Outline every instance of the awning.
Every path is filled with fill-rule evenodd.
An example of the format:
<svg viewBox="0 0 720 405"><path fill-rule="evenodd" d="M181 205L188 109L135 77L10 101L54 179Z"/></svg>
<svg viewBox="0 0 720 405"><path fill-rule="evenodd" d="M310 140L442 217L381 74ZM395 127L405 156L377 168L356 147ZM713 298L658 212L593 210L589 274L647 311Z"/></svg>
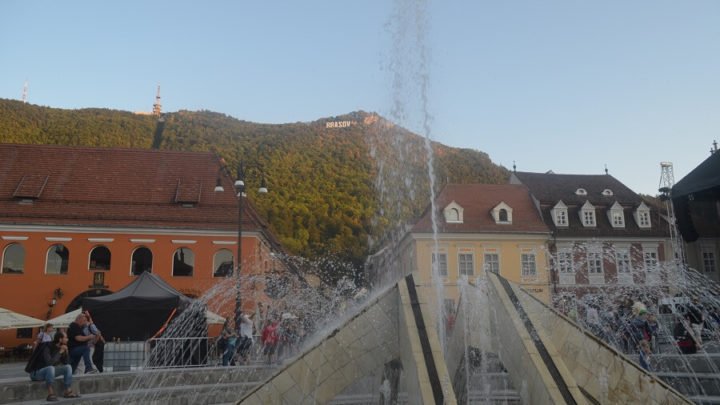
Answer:
<svg viewBox="0 0 720 405"><path fill-rule="evenodd" d="M79 308L73 311L72 311L51 319L46 322L52 324L56 328L68 328L70 323L74 322L77 317L81 312Z"/></svg>
<svg viewBox="0 0 720 405"><path fill-rule="evenodd" d="M46 323L45 321L35 318L17 313L0 307L0 330L39 327Z"/></svg>
<svg viewBox="0 0 720 405"><path fill-rule="evenodd" d="M81 312L81 309L76 309L76 310L69 312L55 318L48 320L47 323L51 323L55 328L67 328L75 319ZM208 325L217 324L221 325L225 323L225 318L211 311L207 310L206 313L206 318Z"/></svg>

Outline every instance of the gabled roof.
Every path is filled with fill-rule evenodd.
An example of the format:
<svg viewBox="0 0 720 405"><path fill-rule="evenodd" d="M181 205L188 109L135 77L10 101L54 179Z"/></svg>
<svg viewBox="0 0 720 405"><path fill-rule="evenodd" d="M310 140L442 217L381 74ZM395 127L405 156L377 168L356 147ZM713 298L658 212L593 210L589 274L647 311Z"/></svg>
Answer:
<svg viewBox="0 0 720 405"><path fill-rule="evenodd" d="M624 237L628 238L643 237L667 237L669 233L667 222L659 214L656 210L651 209L651 229L640 229L633 218L633 211L643 202L642 198L619 181L610 175L574 175L547 173L513 172L511 176L511 183L516 184L520 183L527 187L534 197L539 200L544 220L557 237L603 238L614 237ZM616 201L623 206L625 222L625 228L614 228L607 217L606 213ZM555 227L552 217L552 208L561 200L568 206L568 226ZM583 226L580 219L580 211L586 202L590 202L595 208L596 214L596 226L592 227ZM587 191L587 195L575 195L577 188L582 188ZM603 195L605 189L612 190L612 195Z"/></svg>
<svg viewBox="0 0 720 405"><path fill-rule="evenodd" d="M536 199L545 204L553 204L562 199L566 205L583 204L586 200L595 205L611 205L615 200L624 205L637 205L642 201L641 197L612 176L607 174L603 175L582 175L546 173L514 172L511 176L511 184L524 184ZM588 195L575 195L578 188L586 189ZM603 195L603 191L607 189L611 190L613 195Z"/></svg>
<svg viewBox="0 0 720 405"><path fill-rule="evenodd" d="M178 151L4 144L0 143L0 224L85 226L232 230L237 229L237 200L232 185L232 180L223 170L221 180L226 192L215 193L214 189L221 164L219 158L212 152L184 152ZM261 231L272 240L276 239L246 198L243 213L243 230Z"/></svg>
<svg viewBox="0 0 720 405"><path fill-rule="evenodd" d="M453 232L470 233L494 232L499 233L549 233L549 229L544 224L526 189L522 186L516 185L463 184L447 184L436 198L436 206L439 231L449 233ZM491 212L500 202L504 202L513 209L512 224L497 224L493 218ZM446 223L442 213L444 208L453 201L463 207L463 223ZM413 227L411 232L432 232L430 210L426 209L425 213Z"/></svg>

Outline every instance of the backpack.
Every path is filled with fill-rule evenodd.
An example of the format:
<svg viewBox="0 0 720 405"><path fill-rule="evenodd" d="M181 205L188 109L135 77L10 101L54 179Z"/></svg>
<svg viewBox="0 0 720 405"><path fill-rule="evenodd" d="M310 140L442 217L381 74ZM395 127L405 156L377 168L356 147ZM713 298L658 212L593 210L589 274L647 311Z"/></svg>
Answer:
<svg viewBox="0 0 720 405"><path fill-rule="evenodd" d="M47 345L52 344L52 342L45 342L37 345L34 349L25 367L25 372L30 373L42 368L45 366L44 361L42 354L44 349Z"/></svg>

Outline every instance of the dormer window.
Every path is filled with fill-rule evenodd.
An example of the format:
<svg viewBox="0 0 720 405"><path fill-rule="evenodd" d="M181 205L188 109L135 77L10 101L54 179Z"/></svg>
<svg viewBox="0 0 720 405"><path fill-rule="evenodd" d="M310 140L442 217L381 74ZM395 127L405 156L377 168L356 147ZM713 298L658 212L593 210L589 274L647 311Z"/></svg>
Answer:
<svg viewBox="0 0 720 405"><path fill-rule="evenodd" d="M651 228L650 209L642 201L641 203L634 212L634 218L639 228L645 228L643 229Z"/></svg>
<svg viewBox="0 0 720 405"><path fill-rule="evenodd" d="M555 226L562 227L568 227L568 217L567 206L562 202L564 201L559 201L552 209L552 218Z"/></svg>
<svg viewBox="0 0 720 405"><path fill-rule="evenodd" d="M604 189L602 192L602 195L605 196L613 196L613 194L612 190L608 189Z"/></svg>
<svg viewBox="0 0 720 405"><path fill-rule="evenodd" d="M445 207L443 211L444 217L446 223L463 223L463 208L458 204L454 201L453 201Z"/></svg>
<svg viewBox="0 0 720 405"><path fill-rule="evenodd" d="M595 227L596 225L595 208L589 201L585 201L587 202L581 207L580 214L580 220L584 227Z"/></svg>
<svg viewBox="0 0 720 405"><path fill-rule="evenodd" d="M624 217L624 212L622 206L616 201L609 209L607 213L610 222L613 228L625 228Z"/></svg>
<svg viewBox="0 0 720 405"><path fill-rule="evenodd" d="M505 203L502 202L495 206L492 210L491 214L497 224L512 224L512 208Z"/></svg>
<svg viewBox="0 0 720 405"><path fill-rule="evenodd" d="M581 196L585 196L587 195L587 191L586 190L582 188L578 188L575 193L576 195Z"/></svg>

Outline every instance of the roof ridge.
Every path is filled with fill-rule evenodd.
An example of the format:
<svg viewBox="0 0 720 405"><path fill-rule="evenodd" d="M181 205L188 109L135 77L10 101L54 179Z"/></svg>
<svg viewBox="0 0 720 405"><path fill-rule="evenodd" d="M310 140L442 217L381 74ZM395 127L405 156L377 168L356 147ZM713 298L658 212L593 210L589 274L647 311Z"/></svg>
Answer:
<svg viewBox="0 0 720 405"><path fill-rule="evenodd" d="M4 147L13 148L34 148L59 149L89 151L95 151L102 150L118 152L130 152L153 153L184 154L200 154L216 156L216 152L210 151L178 150L164 149L117 147L98 146L76 145L58 145L36 144L30 144L12 143L0 142L0 148Z"/></svg>

